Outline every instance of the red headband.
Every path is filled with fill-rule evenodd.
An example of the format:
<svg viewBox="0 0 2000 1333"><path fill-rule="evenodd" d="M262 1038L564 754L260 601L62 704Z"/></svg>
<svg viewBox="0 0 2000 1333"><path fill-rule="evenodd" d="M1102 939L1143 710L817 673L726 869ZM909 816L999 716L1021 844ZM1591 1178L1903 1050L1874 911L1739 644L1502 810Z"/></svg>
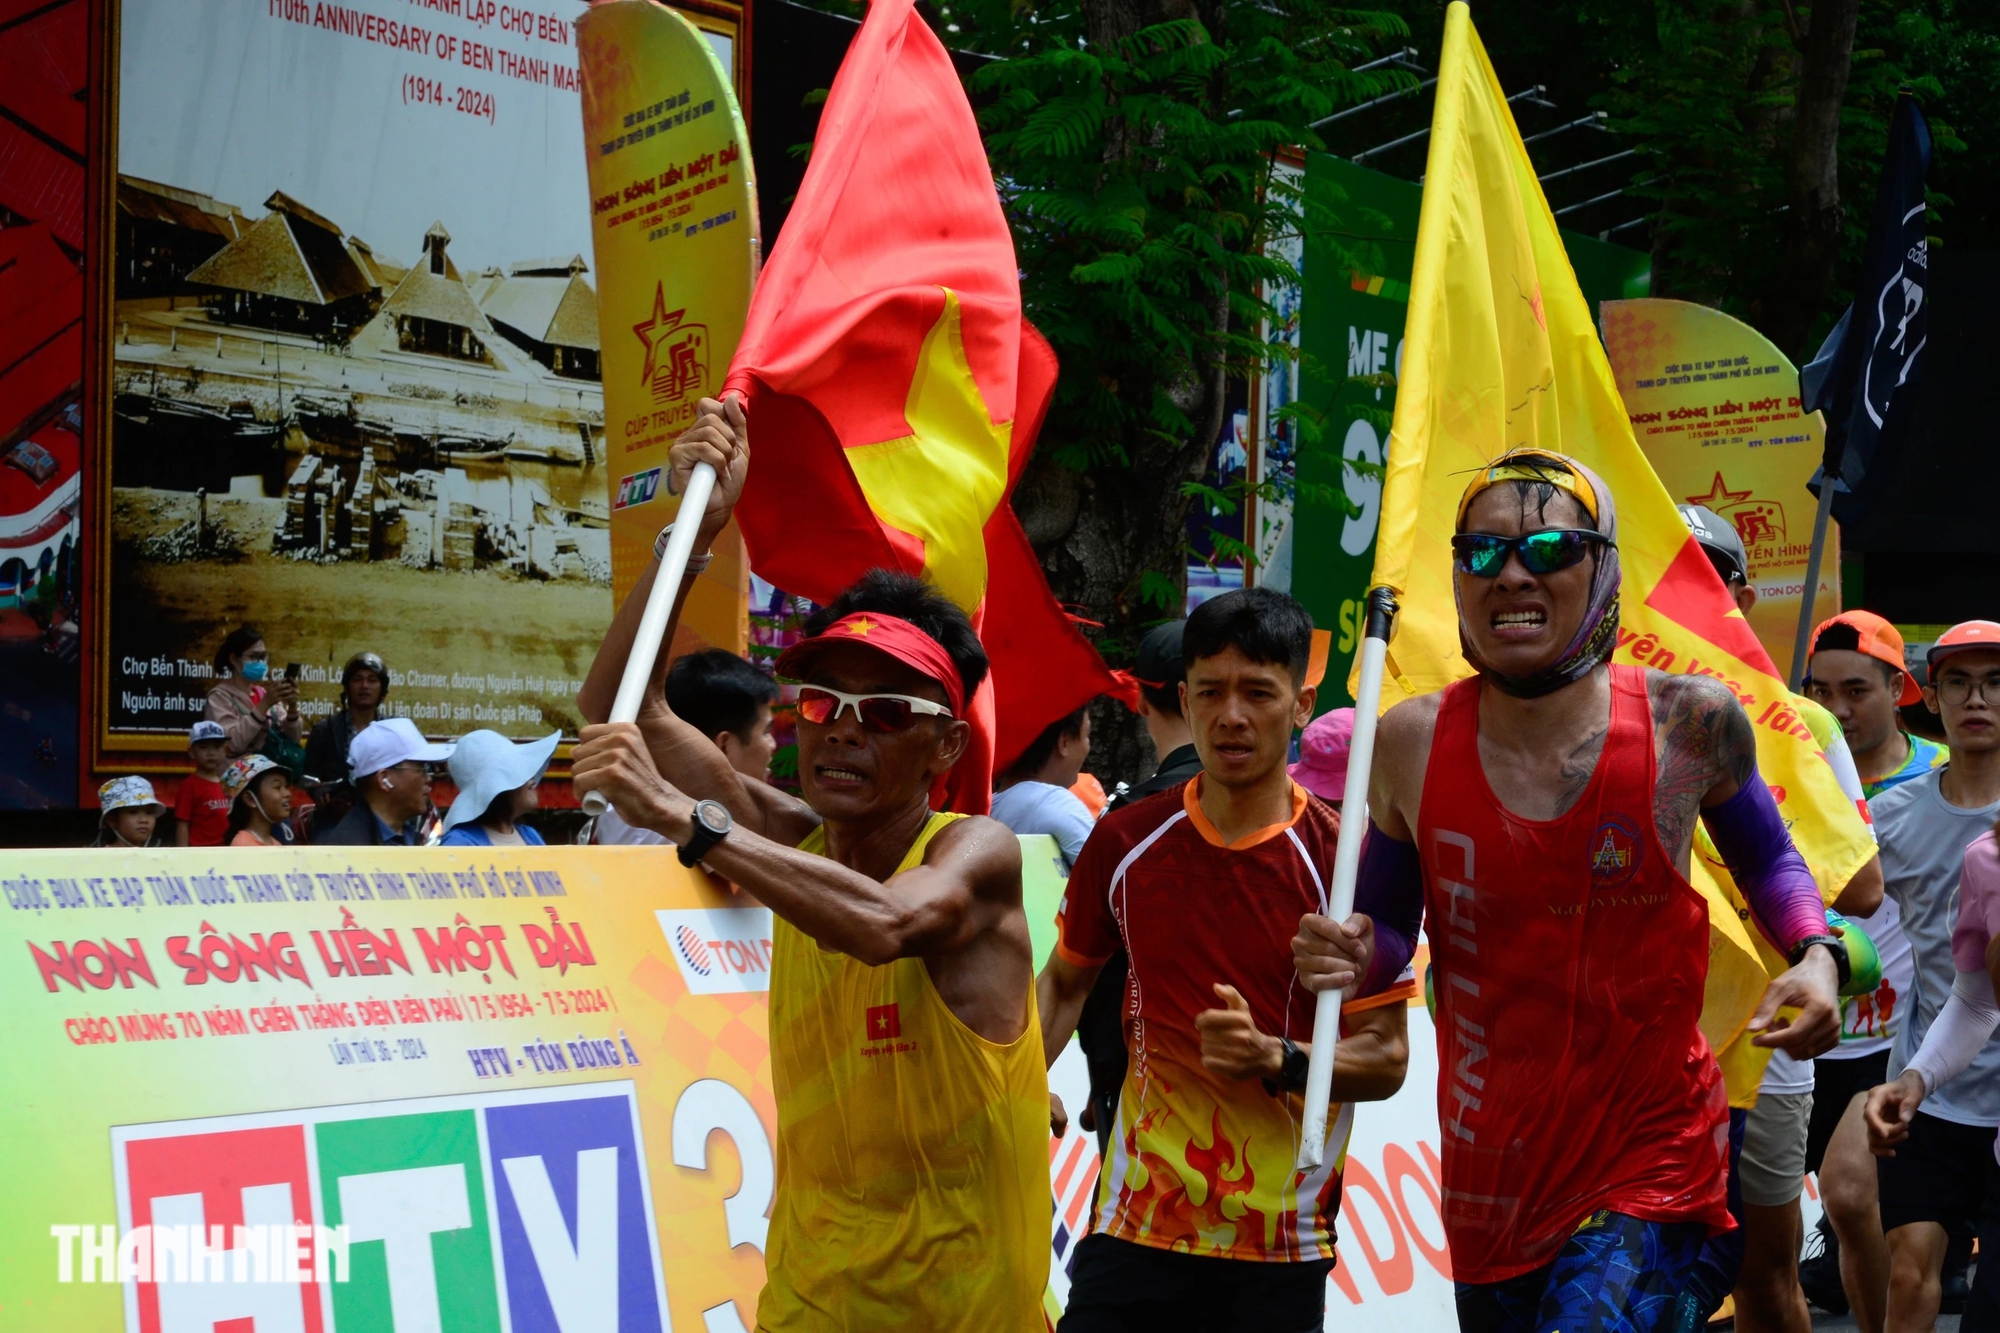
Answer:
<svg viewBox="0 0 2000 1333"><path fill-rule="evenodd" d="M832 623L820 634L792 646L774 664L778 676L802 680L811 660L830 644L851 641L876 650L916 670L941 685L953 718L965 717L962 677L953 661L939 641L907 621L894 616L871 612L855 612Z"/></svg>

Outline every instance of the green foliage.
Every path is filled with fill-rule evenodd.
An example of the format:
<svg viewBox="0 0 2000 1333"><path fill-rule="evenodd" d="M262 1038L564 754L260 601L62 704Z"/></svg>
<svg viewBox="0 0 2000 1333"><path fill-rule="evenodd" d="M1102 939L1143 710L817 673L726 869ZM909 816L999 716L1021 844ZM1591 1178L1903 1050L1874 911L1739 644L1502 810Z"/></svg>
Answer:
<svg viewBox="0 0 2000 1333"><path fill-rule="evenodd" d="M1309 124L1351 101L1409 84L1408 74L1352 71L1382 41L1407 35L1395 16L1308 3L1281 10L1255 0L1224 0L1197 7L1197 16L1155 24L1117 41L1088 43L1084 6L1063 2L1005 14L1006 36L985 46L1010 52L973 77L989 152L1009 203L1029 315L1057 349L1064 371L1045 438L1072 469L1133 466L1133 445L1148 436L1179 445L1197 428L1189 401L1216 366L1247 376L1270 354L1257 337L1265 283L1297 280L1290 266L1263 254L1265 240L1296 224L1302 202L1270 170L1276 151L1320 142Z"/></svg>
<svg viewBox="0 0 2000 1333"><path fill-rule="evenodd" d="M1711 303L1753 321L1781 271L1791 119L1812 0L1482 0L1474 12L1484 42L1508 91L1542 82L1566 114L1603 109L1623 146L1641 152L1626 174L1561 187L1579 194L1629 183L1633 215L1650 214L1652 225L1613 238L1654 250L1654 293ZM2000 245L2000 140L1988 127L2000 125L2000 8L1978 0L1862 0L1850 80L1843 106L1839 163L1845 244L1812 343L1848 301L1876 194L1893 101L1900 86L1913 89L1930 120L1937 147L1931 178L1936 236L1945 247ZM1425 61L1435 59L1445 0L1400 0ZM1608 148L1598 137L1587 152L1560 141L1531 147L1544 170Z"/></svg>

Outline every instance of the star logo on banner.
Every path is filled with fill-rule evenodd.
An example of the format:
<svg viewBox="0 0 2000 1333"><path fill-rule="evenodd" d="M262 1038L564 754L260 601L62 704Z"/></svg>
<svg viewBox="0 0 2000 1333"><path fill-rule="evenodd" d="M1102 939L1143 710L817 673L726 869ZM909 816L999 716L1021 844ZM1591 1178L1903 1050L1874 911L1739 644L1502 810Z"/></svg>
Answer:
<svg viewBox="0 0 2000 1333"><path fill-rule="evenodd" d="M656 283L656 292L651 315L648 319L633 326L633 330L645 346L646 356L641 378L641 383L652 383L658 369L660 347L680 325L685 309L668 312L665 307L663 285L662 281Z"/></svg>
<svg viewBox="0 0 2000 1333"><path fill-rule="evenodd" d="M863 617L852 622L843 627L847 634L865 638L877 625Z"/></svg>
<svg viewBox="0 0 2000 1333"><path fill-rule="evenodd" d="M1704 506L1719 513L1730 506L1749 500L1753 493L1749 490L1738 492L1729 490L1719 470L1714 475L1710 492L1705 495L1692 495L1685 498L1687 503Z"/></svg>

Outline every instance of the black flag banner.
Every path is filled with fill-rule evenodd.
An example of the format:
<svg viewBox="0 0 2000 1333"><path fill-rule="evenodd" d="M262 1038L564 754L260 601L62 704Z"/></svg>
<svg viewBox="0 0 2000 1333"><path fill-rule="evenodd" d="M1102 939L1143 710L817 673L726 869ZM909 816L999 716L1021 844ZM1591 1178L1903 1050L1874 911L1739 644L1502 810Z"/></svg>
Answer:
<svg viewBox="0 0 2000 1333"><path fill-rule="evenodd" d="M1928 124L1913 98L1906 92L1897 100L1882 177L1854 301L1801 376L1805 409L1825 411L1827 426L1822 475L1839 479L1831 513L1844 524L1860 521L1875 506L1894 473L1917 406L1928 327L1925 177L1933 146Z"/></svg>

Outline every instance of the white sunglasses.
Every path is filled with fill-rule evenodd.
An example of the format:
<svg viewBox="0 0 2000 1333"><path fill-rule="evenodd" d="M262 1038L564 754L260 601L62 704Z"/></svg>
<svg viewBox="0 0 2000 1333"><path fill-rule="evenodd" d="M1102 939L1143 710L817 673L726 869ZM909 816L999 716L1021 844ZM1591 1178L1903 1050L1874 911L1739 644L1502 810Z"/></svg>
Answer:
<svg viewBox="0 0 2000 1333"><path fill-rule="evenodd" d="M820 686L801 687L797 702L799 718L814 725L832 725L847 708L852 708L859 724L864 730L881 733L898 732L914 725L917 715L952 717L947 707L934 701L897 694L853 694Z"/></svg>

